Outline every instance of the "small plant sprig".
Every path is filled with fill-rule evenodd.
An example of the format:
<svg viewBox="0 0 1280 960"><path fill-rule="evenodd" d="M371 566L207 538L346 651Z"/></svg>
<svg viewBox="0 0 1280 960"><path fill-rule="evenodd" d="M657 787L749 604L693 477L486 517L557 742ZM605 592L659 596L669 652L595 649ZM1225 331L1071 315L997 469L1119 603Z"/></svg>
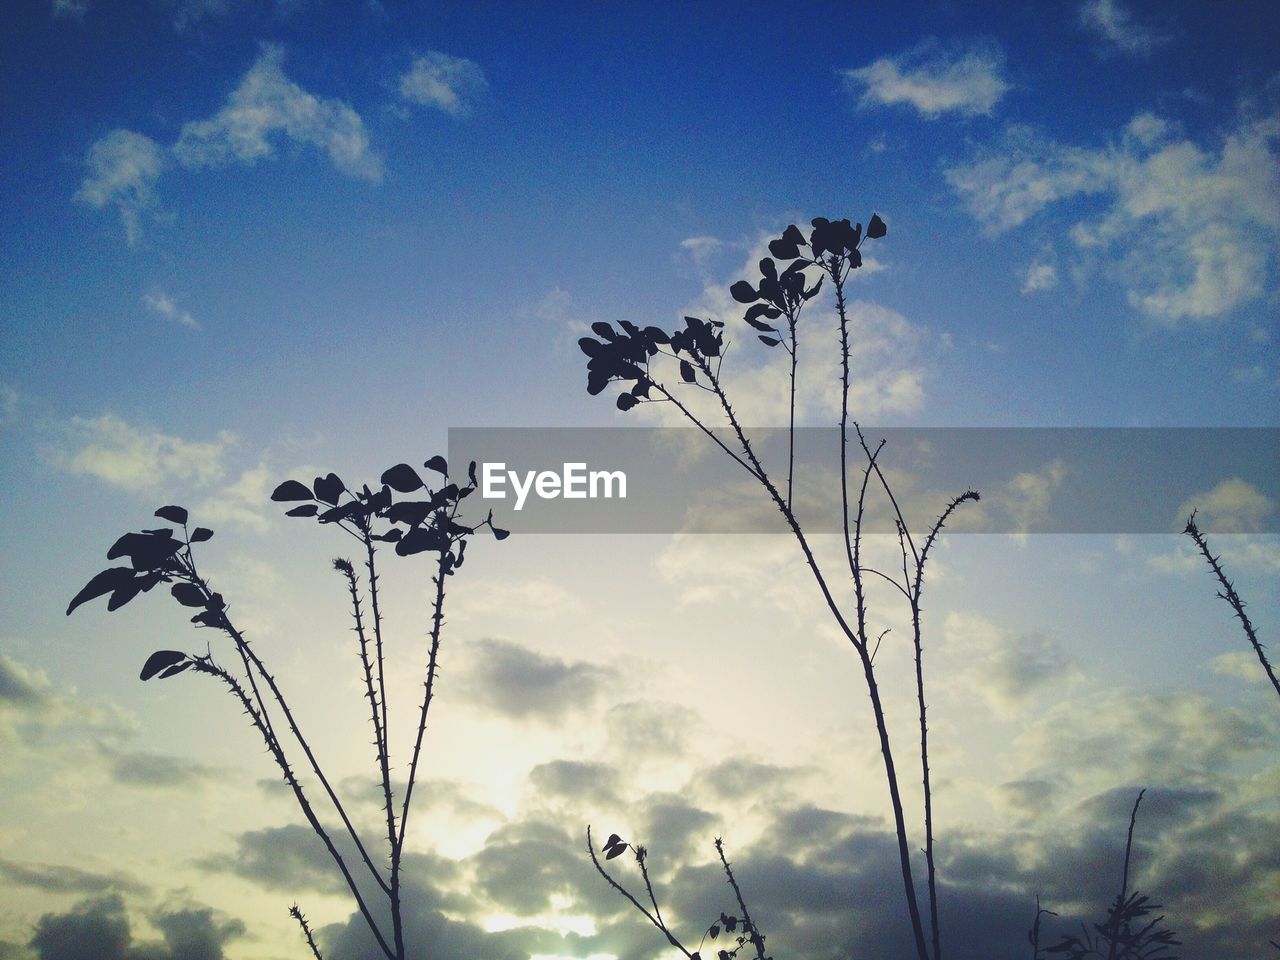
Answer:
<svg viewBox="0 0 1280 960"><path fill-rule="evenodd" d="M1187 521L1184 533L1192 538L1210 567L1222 588L1216 595L1231 606L1257 656L1262 667L1276 691L1280 696L1280 681L1265 653L1264 646L1259 639L1253 624L1245 611L1246 604L1239 596L1220 564L1221 557L1213 555L1204 536L1195 522L1196 511L1193 511Z"/></svg>
<svg viewBox="0 0 1280 960"><path fill-rule="evenodd" d="M411 465L402 462L382 472L380 488L352 490L333 472L309 484L287 479L273 490L272 501L295 504L285 514L334 526L359 541L367 574L368 621L355 565L348 559L333 560L333 567L343 576L350 598L365 697L369 700L376 763L383 799L388 867L377 865L306 738L279 683L230 616L227 602L198 571L193 546L211 539L214 531L203 527L188 528L188 510L175 504L159 508L154 515L174 526L123 534L108 551L107 560L127 558L130 565L111 567L98 573L70 600L67 615L85 602L107 595L107 609L112 612L164 582L179 605L197 610L190 620L198 628L212 628L230 640L231 668L216 658L211 643L204 654L158 649L143 663L140 680L167 679L189 670L217 678L237 701L291 789L302 814L328 850L380 950L390 960L406 960L401 901L401 871L409 812L439 664L446 579L463 566L468 539L485 527L500 541L509 534L492 523L492 512L479 523L463 522L461 503L477 489L476 462L470 462L465 485L450 481L446 459L435 455L423 467L442 476L431 487ZM378 587L377 550L390 543L399 557L427 553L435 560L425 679L403 799L396 810L391 780L385 653ZM300 749L374 884L385 899L391 930L377 920L352 866L345 861L294 770L293 755ZM315 958L321 954L296 903L289 913L298 923Z"/></svg>
<svg viewBox="0 0 1280 960"><path fill-rule="evenodd" d="M731 867L724 854L722 838L716 838L714 843L729 884L733 889L741 916L720 913L719 917L706 928L696 950L690 950L676 935L663 918L648 870L648 850L642 845L633 845L623 840L616 834L611 834L601 848L605 861L613 860L630 849L638 866L652 910L645 906L606 870L600 861L588 825L587 832L588 851L595 869L618 893L624 897L664 935L669 943L691 960L701 960L707 940L717 941L722 933L727 934L725 945L716 949L716 960L735 960L743 949L749 945L754 950L757 960L773 960L764 953L765 936L752 920Z"/></svg>
<svg viewBox="0 0 1280 960"><path fill-rule="evenodd" d="M1174 932L1166 927L1163 914L1147 919L1162 907L1137 891L1129 893L1129 877L1133 836L1139 806L1145 794L1145 789L1139 792L1132 809L1126 843L1120 891L1112 902L1103 921L1092 925L1093 929L1081 924L1081 936L1063 935L1059 943L1041 948L1039 941L1041 917L1058 915L1041 907L1037 896L1037 915L1028 936L1033 948L1033 960L1047 960L1051 957L1061 957L1065 960L1088 960L1093 957L1108 960L1177 960L1177 955L1170 950L1181 945Z"/></svg>
<svg viewBox="0 0 1280 960"><path fill-rule="evenodd" d="M796 539L832 617L856 653L870 699L894 822L903 886L917 960L941 960L926 700L924 689L921 597L927 556L954 509L980 496L970 489L951 500L920 545L915 540L878 459L884 444L871 448L849 410L851 317L845 291L851 272L862 266L861 245L887 236L887 225L875 214L865 227L846 220L814 219L807 237L794 223L768 245L771 256L759 261L760 278L755 284L743 279L730 286L730 295L746 308L743 319L766 348L782 347L789 357L788 456L786 484L775 483L758 457L723 386L720 373L727 346L723 321L685 316L683 329L672 331L620 321L618 330L605 321L591 325L595 337L581 337L578 345L587 357L587 391L597 396L612 382L625 385L615 404L624 412L648 402L668 402L762 487ZM840 598L816 558L793 507L795 424L799 322L803 308L817 296L826 280L834 291L841 359L840 480L845 558L854 596ZM916 672L929 932L920 905L897 767L875 667L875 656L884 633L874 637L868 625L867 577L880 577L901 593L911 610ZM902 557L901 580L866 565L862 551L868 489L873 484L886 495L895 517ZM682 389L701 389L713 395L732 435L724 439L682 399ZM850 491L848 449L855 434L866 464L857 493ZM662 377L674 362L679 379Z"/></svg>

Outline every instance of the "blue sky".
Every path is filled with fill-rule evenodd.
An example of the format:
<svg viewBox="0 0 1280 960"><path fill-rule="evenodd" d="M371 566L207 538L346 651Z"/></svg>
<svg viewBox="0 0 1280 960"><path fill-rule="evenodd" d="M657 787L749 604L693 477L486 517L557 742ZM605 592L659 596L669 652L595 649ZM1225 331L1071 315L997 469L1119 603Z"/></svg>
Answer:
<svg viewBox="0 0 1280 960"><path fill-rule="evenodd" d="M297 956L296 935L277 906L303 896L337 943L350 906L333 891L255 881L242 846L253 830L290 851L297 817L254 782L271 778L247 739L204 735L229 704L138 685L133 664L180 622L160 607L61 615L115 536L176 501L219 532L210 559L279 658L317 685L339 667L300 660L295 636L323 634L338 657L324 542L285 524L267 498L276 481L330 470L360 477L443 449L450 426L652 426L673 421L587 396L578 339L595 320L671 324L688 312L743 325L728 291L788 223L878 213L890 227L855 278L855 415L880 426L1280 426L1277 253L1280 248L1280 15L1272 3L1066 3L697 5L331 3L324 0L20 0L6 8L1 39L0 469L10 521L0 526L6 602L0 616L6 814L1 823L0 957L62 957L29 942L40 917L126 915L138 942L162 939L166 923L200 925L228 958ZM718 824L736 824L763 884L814 863L768 840L818 807L835 811L831 839L874 860L884 835L857 818L883 816L873 760L860 754L835 676L852 665L826 636L811 585L793 576L794 545L767 538L752 552L711 537L533 537L484 546L459 594L457 718L441 722L440 827L418 846L461 872L428 891L477 944L514 919L544 932L512 948L535 954L651 956L662 946L577 876L580 822L597 815L671 834L670 883L691 890ZM953 537L937 562L941 716L951 698L952 849L989 847L1010 905L1050 888L1073 910L1071 871L1110 850L1133 787L1153 786L1150 867L1194 959L1260 932L1279 880L1265 863L1199 881L1175 856L1181 844L1276 833L1275 706L1197 559L1175 537ZM1275 503L1242 477L1184 492L1230 530L1222 548L1264 631L1277 620ZM829 918L831 941L873 956L896 936L855 910L830 919L821 903L779 893L777 950L826 956L801 920ZM748 708L762 678L742 664L725 680L743 714L733 725L690 677L717 664L734 636L777 678L789 719L765 723ZM518 876L522 844L555 828L568 837L555 904L523 904L494 877ZM730 372L753 424L778 425L779 372L746 347ZM770 767L768 797L681 786L711 756ZM610 767L617 744L678 714L689 729L634 771ZM815 341L799 407L803 424L830 425L832 354ZM114 830L133 811L160 821L179 799L215 831L195 838L174 822L147 839ZM1048 463L1002 488L1030 503L1071 482L1071 463ZM588 759L613 789L567 801L567 758ZM540 656L555 682L514 711L518 675ZM962 913L981 871L957 852L950 909ZM1011 798L1031 783L1047 814L1022 822ZM543 933L573 928L596 939L548 946ZM180 757L182 776L148 776L158 757ZM619 663L639 679L631 697L618 693ZM405 577L405 623L413 623L415 584ZM686 849L676 819L707 836ZM975 657L1002 665L984 676L966 670ZM849 765L823 771L818 756L847 756ZM335 762L356 769L358 741ZM849 861L849 888L868 879ZM605 549L621 571L592 562Z"/></svg>

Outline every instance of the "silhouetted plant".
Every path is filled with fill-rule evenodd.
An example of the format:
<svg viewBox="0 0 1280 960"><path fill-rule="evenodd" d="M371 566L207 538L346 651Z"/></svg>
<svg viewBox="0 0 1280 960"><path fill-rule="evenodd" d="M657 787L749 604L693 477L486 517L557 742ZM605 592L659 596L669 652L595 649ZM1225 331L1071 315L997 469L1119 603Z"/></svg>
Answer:
<svg viewBox="0 0 1280 960"><path fill-rule="evenodd" d="M969 490L952 499L919 547L878 462L884 440L872 450L850 413L850 318L844 290L851 272L862 265L860 249L865 240L883 238L888 230L879 216L873 215L865 229L845 220L814 219L808 238L794 223L768 245L772 257L760 260L760 281L739 280L730 287L730 295L746 308L743 318L766 348L782 348L789 358L788 457L785 490L779 489L760 461L722 385L720 374L726 346L723 321L684 317L685 328L672 331L620 321L620 331L604 321L591 325L596 337L583 337L578 344L588 358L588 394L598 395L613 381L629 386L615 401L623 412L648 402L669 402L764 489L794 535L832 617L857 654L871 702L893 815L904 891L918 960L941 960L928 745L922 657L920 602L927 556L949 516L962 502L978 500L978 493ZM853 616L851 623L818 563L792 506L799 320L804 307L818 295L825 279L834 289L841 356L840 481L845 554L853 586ZM930 936L926 937L913 876L910 842L874 659L884 633L873 639L867 627L866 579L869 574L889 582L904 596L912 615L917 691ZM873 478L888 498L894 512L902 555L902 581L866 565L861 555L868 488ZM678 396L680 388L701 389L713 394L733 436L726 442ZM856 499L850 496L848 454L851 423L866 462ZM675 377L664 381L659 365L674 365Z"/></svg>
<svg viewBox="0 0 1280 960"><path fill-rule="evenodd" d="M588 826L587 831L587 846L593 865L610 886L623 896L665 936L669 943L691 960L702 960L701 953L708 939L717 942L722 932L726 935L725 946L716 945L716 960L734 960L747 945L751 946L758 960L773 960L764 953L765 936L751 918L738 884L724 853L722 838L716 838L714 844L729 884L733 889L741 916L720 913L719 917L705 929L697 949L690 951L670 928L662 915L647 867L648 852L646 847L628 843L612 833L601 848L606 861L617 858L627 850L631 850L640 871L652 912L606 870L600 862Z"/></svg>
<svg viewBox="0 0 1280 960"><path fill-rule="evenodd" d="M1028 935L1033 948L1033 960L1049 960L1054 957L1061 957L1065 960L1087 960L1094 957L1109 960L1177 960L1177 955L1169 951L1173 947L1181 945L1174 932L1166 927L1163 914L1147 919L1162 907L1137 891L1130 893L1128 888L1133 836L1138 809L1146 789L1140 791L1132 809L1126 844L1120 891L1112 902L1103 921L1091 927L1081 924L1081 936L1064 935L1058 943L1041 949L1039 942L1040 922L1043 915L1058 916L1051 911L1041 909L1038 897L1036 918Z"/></svg>
<svg viewBox="0 0 1280 960"><path fill-rule="evenodd" d="M1266 655L1262 644L1250 619L1245 612L1246 604L1239 596L1220 565L1221 557L1212 554L1205 538L1195 523L1195 510L1188 519L1184 532L1193 539L1222 587L1217 596L1230 604L1257 656L1262 667L1276 691L1280 696L1280 681Z"/></svg>
<svg viewBox="0 0 1280 960"><path fill-rule="evenodd" d="M408 818L437 671L445 596L445 580L463 565L468 537L486 527L500 540L509 534L492 525L492 516L468 526L460 516L462 501L477 489L475 462L470 463L466 486L449 482L447 462L437 455L423 465L443 477L433 490L411 465L400 463L382 473L380 489L352 491L334 472L315 479L310 486L294 479L283 482L271 494L274 501L299 504L287 510L287 517L313 517L322 525L334 525L359 541L368 581L369 625L355 565L345 558L332 561L350 595L359 658L374 734L374 750L384 805L388 868L376 865L304 735L284 693L258 653L230 618L228 605L197 569L192 545L209 540L214 532L201 526L188 531L188 511L181 506L162 506L154 515L181 529L180 537L169 527L123 534L107 553L107 560L127 558L131 565L111 567L94 576L67 606L68 615L85 601L108 595L107 610L115 610L161 583L170 583L170 593L182 606L198 610L190 619L194 625L219 631L231 641L232 667L216 660L211 644L205 654L159 649L145 661L139 679L170 678L189 669L218 679L235 698L263 740L308 823L324 843L380 949L391 960L406 959L401 910L401 870ZM397 555L430 554L435 560L428 651L422 700L403 798L397 815L390 772L385 664L376 557L379 544L393 544ZM291 754L300 749L376 887L385 898L392 926L389 936L376 921L357 880L315 810L292 766ZM321 956L308 925L296 903L290 910L315 958ZM422 494L425 499L396 499L396 494Z"/></svg>

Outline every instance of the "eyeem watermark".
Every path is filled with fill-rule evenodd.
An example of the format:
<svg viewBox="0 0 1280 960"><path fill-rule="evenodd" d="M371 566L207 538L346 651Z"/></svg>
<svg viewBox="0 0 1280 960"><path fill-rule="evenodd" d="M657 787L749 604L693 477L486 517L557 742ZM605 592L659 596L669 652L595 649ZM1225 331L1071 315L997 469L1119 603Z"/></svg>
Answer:
<svg viewBox="0 0 1280 960"><path fill-rule="evenodd" d="M514 470L508 470L506 462L484 462L481 476L481 496L485 499L506 499L507 495L505 488L508 482L515 495L514 511L521 511L531 491L544 500L560 498L569 499L626 499L627 481L625 472L618 470L588 470L586 462L564 462L560 473L551 470L518 472Z"/></svg>

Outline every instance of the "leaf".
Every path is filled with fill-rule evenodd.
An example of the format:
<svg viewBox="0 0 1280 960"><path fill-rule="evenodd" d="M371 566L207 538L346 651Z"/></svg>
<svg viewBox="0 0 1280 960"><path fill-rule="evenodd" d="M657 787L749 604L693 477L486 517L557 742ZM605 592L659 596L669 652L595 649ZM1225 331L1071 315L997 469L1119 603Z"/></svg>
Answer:
<svg viewBox="0 0 1280 960"><path fill-rule="evenodd" d="M279 502L300 501L313 499L311 490L301 482L294 480L286 480L275 488L271 496L271 500Z"/></svg>
<svg viewBox="0 0 1280 960"><path fill-rule="evenodd" d="M170 530L161 532L127 533L118 539L107 554L107 559L114 559L128 555L135 570L151 570L161 566L182 547L181 542L173 538Z"/></svg>
<svg viewBox="0 0 1280 960"><path fill-rule="evenodd" d="M80 605L87 601L112 592L133 579L135 573L131 568L123 567L112 567L98 573L79 591L71 601L66 611L67 616Z"/></svg>
<svg viewBox="0 0 1280 960"><path fill-rule="evenodd" d="M507 539L510 535L510 531L495 527L491 525L491 529L496 540L501 541Z"/></svg>
<svg viewBox="0 0 1280 960"><path fill-rule="evenodd" d="M604 844L604 849L608 849L623 843L623 842L617 833L612 833Z"/></svg>
<svg viewBox="0 0 1280 960"><path fill-rule="evenodd" d="M617 408L622 411L626 411L638 405L641 401L635 396L628 393L618 395L616 402Z"/></svg>
<svg viewBox="0 0 1280 960"><path fill-rule="evenodd" d="M470 485L473 487L477 486L477 462L474 460L470 460L468 467L468 477Z"/></svg>
<svg viewBox="0 0 1280 960"><path fill-rule="evenodd" d="M186 509L180 506L168 505L160 508L156 510L154 515L160 518L178 525L186 525L188 518L188 513Z"/></svg>
<svg viewBox="0 0 1280 960"><path fill-rule="evenodd" d="M182 672L194 665L192 661L188 660L173 666L169 667L159 674L159 679L166 679Z"/></svg>
<svg viewBox="0 0 1280 960"><path fill-rule="evenodd" d="M335 506L345 488L345 484L336 474L331 472L324 477L316 477L313 484L316 499Z"/></svg>
<svg viewBox="0 0 1280 960"><path fill-rule="evenodd" d="M448 475L448 467L447 462L443 456L435 455L423 464L425 467L440 473L446 476Z"/></svg>
<svg viewBox="0 0 1280 960"><path fill-rule="evenodd" d="M400 493L411 493L423 487L424 483L415 469L406 463L400 463L384 471L381 477L381 482Z"/></svg>
<svg viewBox="0 0 1280 960"><path fill-rule="evenodd" d="M286 516L295 517L308 517L315 516L319 509L317 504L312 503L310 504L304 504L286 511Z"/></svg>
<svg viewBox="0 0 1280 960"><path fill-rule="evenodd" d="M691 383L696 382L696 376L694 368L687 360L680 360L680 373L684 382Z"/></svg>
<svg viewBox="0 0 1280 960"><path fill-rule="evenodd" d="M772 337L763 335L759 335L758 339L768 346L775 347L779 345L780 341Z"/></svg>
<svg viewBox="0 0 1280 960"><path fill-rule="evenodd" d="M186 654L180 651L168 650L155 651L148 659L139 674L139 680L147 681L158 673L179 663L187 658Z"/></svg>
<svg viewBox="0 0 1280 960"><path fill-rule="evenodd" d="M190 607L204 607L206 602L204 594L195 584L185 583L175 583L171 588L171 593L180 604Z"/></svg>
<svg viewBox="0 0 1280 960"><path fill-rule="evenodd" d="M873 215L866 229L866 236L870 239L878 239L884 237L887 233L887 227L883 220L876 214Z"/></svg>
<svg viewBox="0 0 1280 960"><path fill-rule="evenodd" d="M209 540L213 537L213 532L210 528L198 527L191 533L190 542L201 542Z"/></svg>
<svg viewBox="0 0 1280 960"><path fill-rule="evenodd" d="M606 860L610 860L615 858L624 852L626 848L626 844L619 843L606 851Z"/></svg>
<svg viewBox="0 0 1280 960"><path fill-rule="evenodd" d="M617 334L609 323L602 321L597 321L591 325L591 329L599 336L607 340L612 341L617 339Z"/></svg>
<svg viewBox="0 0 1280 960"><path fill-rule="evenodd" d="M708 933L711 939L716 939L720 933L720 929L718 925L714 924L709 928Z"/></svg>
<svg viewBox="0 0 1280 960"><path fill-rule="evenodd" d="M739 280L730 287L730 294L737 301L744 304L750 304L756 302L760 297L758 291L747 280Z"/></svg>

